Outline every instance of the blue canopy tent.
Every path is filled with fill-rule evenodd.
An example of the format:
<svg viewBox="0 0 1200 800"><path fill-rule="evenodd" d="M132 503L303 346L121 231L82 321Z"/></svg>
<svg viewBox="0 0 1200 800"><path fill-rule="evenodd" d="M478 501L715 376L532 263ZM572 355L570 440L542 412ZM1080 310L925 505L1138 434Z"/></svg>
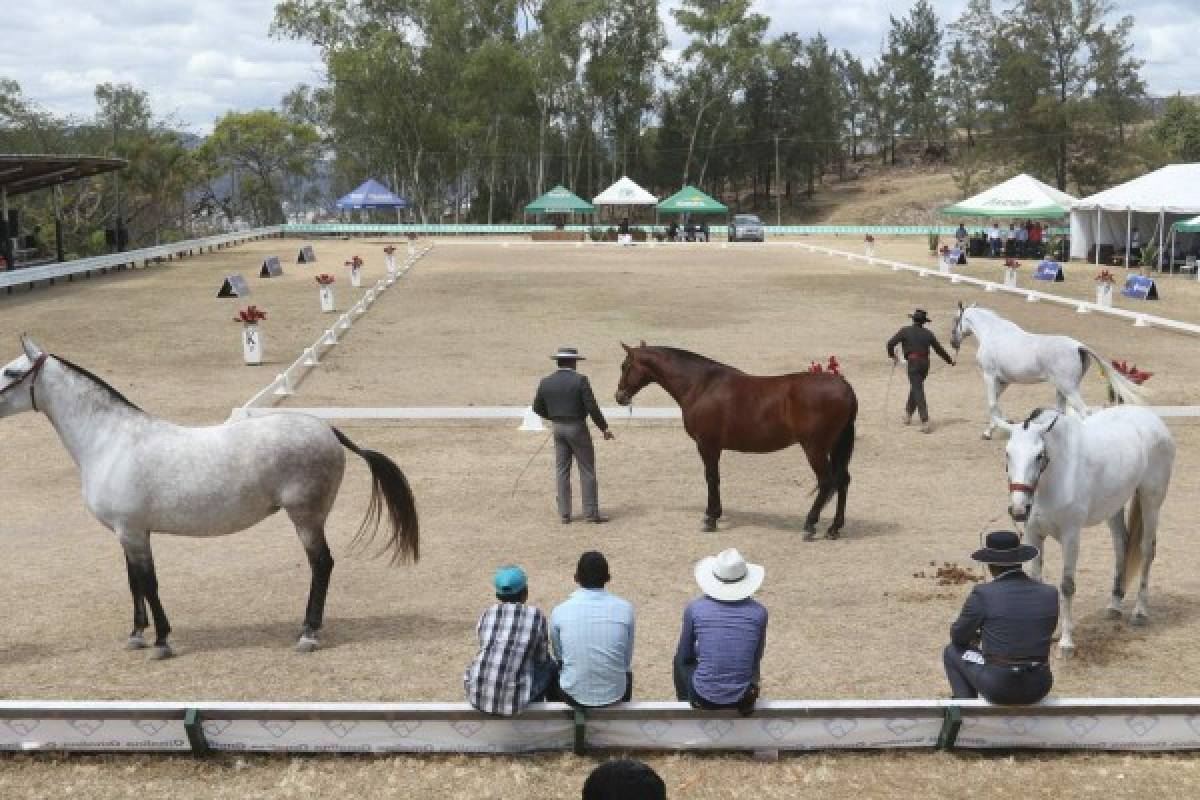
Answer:
<svg viewBox="0 0 1200 800"><path fill-rule="evenodd" d="M373 179L369 179L355 189L338 200L336 205L339 210L353 210L396 209L398 214L400 210L407 208L407 200L395 194L384 185Z"/></svg>

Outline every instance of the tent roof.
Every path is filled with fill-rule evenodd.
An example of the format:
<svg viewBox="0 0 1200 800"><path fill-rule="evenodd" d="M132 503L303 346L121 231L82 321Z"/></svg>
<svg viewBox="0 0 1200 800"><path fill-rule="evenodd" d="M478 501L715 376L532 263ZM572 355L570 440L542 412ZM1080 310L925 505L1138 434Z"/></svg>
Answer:
<svg viewBox="0 0 1200 800"><path fill-rule="evenodd" d="M10 197L125 168L129 164L125 159L77 155L39 155L5 154L0 156L0 184Z"/></svg>
<svg viewBox="0 0 1200 800"><path fill-rule="evenodd" d="M336 204L339 209L396 208L404 208L408 205L405 198L397 196L385 186L373 179L369 179L354 190L338 200Z"/></svg>
<svg viewBox="0 0 1200 800"><path fill-rule="evenodd" d="M642 188L625 175L594 198L592 202L596 205L655 205L659 201L656 197Z"/></svg>
<svg viewBox="0 0 1200 800"><path fill-rule="evenodd" d="M1199 216L1175 223L1173 227L1177 230L1185 232L1196 232L1200 231L1200 216Z"/></svg>
<svg viewBox="0 0 1200 800"><path fill-rule="evenodd" d="M682 189L657 205L660 212L726 213L729 208L693 186L686 186Z"/></svg>
<svg viewBox="0 0 1200 800"><path fill-rule="evenodd" d="M581 199L575 194L564 187L559 185L527 204L524 209L525 213L588 213L596 211L594 206Z"/></svg>
<svg viewBox="0 0 1200 800"><path fill-rule="evenodd" d="M1015 217L1064 217L1077 199L1026 174L1019 174L981 193L960 202L940 209L943 214L953 216Z"/></svg>
<svg viewBox="0 0 1200 800"><path fill-rule="evenodd" d="M1077 201L1072 210L1134 211L1141 212L1189 214L1200 213L1200 163L1169 165L1125 183Z"/></svg>

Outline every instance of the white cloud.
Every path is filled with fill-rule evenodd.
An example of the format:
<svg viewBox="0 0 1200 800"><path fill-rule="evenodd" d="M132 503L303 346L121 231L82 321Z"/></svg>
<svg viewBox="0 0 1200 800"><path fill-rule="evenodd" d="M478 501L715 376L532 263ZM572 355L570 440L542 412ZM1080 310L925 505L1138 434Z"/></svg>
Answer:
<svg viewBox="0 0 1200 800"><path fill-rule="evenodd" d="M298 83L320 83L324 72L316 49L304 42L274 39L268 35L276 0L12 0L4 5L4 46L0 48L0 76L17 79L29 96L56 112L88 117L94 113L93 87L101 81L129 82L148 92L157 112L174 115L194 131L206 133L225 111L277 106L283 95ZM1200 51L1191 40L1200 26L1200 4L1194 0L1121 0L1121 13L1134 14L1136 55L1146 61L1143 73L1152 93L1200 92ZM758 0L756 10L771 17L771 37L793 30L806 38L821 30L836 49L847 49L868 60L877 54L891 15L903 16L911 6L910 0ZM668 57L676 57L687 41L668 12L679 0L662 0L662 12L670 43ZM944 24L961 12L966 0L932 0Z"/></svg>

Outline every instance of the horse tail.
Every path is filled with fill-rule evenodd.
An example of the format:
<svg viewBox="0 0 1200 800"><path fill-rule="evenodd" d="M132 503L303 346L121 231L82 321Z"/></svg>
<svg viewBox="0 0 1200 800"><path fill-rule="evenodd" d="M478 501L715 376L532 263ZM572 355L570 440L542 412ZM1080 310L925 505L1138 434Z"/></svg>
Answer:
<svg viewBox="0 0 1200 800"><path fill-rule="evenodd" d="M1143 390L1118 371L1104 358L1087 346L1081 346L1079 350L1086 371L1086 365L1088 358L1094 360L1103 373L1110 390L1110 395L1115 397L1120 403L1143 405L1145 401Z"/></svg>
<svg viewBox="0 0 1200 800"><path fill-rule="evenodd" d="M840 488L845 487L849 482L850 478L848 467L853 453L855 442L855 420L853 415L842 430L831 451L831 469L834 485Z"/></svg>
<svg viewBox="0 0 1200 800"><path fill-rule="evenodd" d="M1142 542L1144 531L1141 494L1140 490L1134 493L1130 507L1127 528L1128 532L1125 543L1125 552L1123 570L1124 581L1123 592L1127 592L1133 584L1140 569L1142 560Z"/></svg>
<svg viewBox="0 0 1200 800"><path fill-rule="evenodd" d="M419 559L419 524L415 501L409 484L404 474L394 462L382 453L358 447L336 428L331 429L343 446L365 460L372 474L373 489L365 516L354 538L355 543L372 540L378 532L385 505L390 527L390 535L379 554L391 551L391 563L395 564L410 560L414 562Z"/></svg>

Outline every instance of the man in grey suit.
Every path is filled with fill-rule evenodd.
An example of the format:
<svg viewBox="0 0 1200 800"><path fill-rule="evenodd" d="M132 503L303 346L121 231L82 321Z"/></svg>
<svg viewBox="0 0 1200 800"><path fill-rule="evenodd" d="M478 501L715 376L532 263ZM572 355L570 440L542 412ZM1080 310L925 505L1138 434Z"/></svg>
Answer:
<svg viewBox="0 0 1200 800"><path fill-rule="evenodd" d="M540 382L532 408L539 416L552 421L556 458L557 498L558 510L562 524L570 524L572 510L571 469L572 459L577 460L582 488L584 517L590 523L604 523L609 519L599 513L593 442L586 424L589 415L606 440L614 438L596 401L587 377L576 371L577 362L584 359L575 348L561 347L553 357L559 368Z"/></svg>
<svg viewBox="0 0 1200 800"><path fill-rule="evenodd" d="M1052 635L1059 617L1059 597L1057 589L1032 579L1022 570L1022 564L1038 556L1038 549L1031 545L1022 545L1018 534L1010 530L988 533L985 547L973 553L972 559L989 565L993 581L975 586L951 630L951 643L943 652L944 667L955 698L975 698L981 695L991 703L1006 705L1024 705L1038 702L1051 690L1053 680L1048 661Z"/></svg>

